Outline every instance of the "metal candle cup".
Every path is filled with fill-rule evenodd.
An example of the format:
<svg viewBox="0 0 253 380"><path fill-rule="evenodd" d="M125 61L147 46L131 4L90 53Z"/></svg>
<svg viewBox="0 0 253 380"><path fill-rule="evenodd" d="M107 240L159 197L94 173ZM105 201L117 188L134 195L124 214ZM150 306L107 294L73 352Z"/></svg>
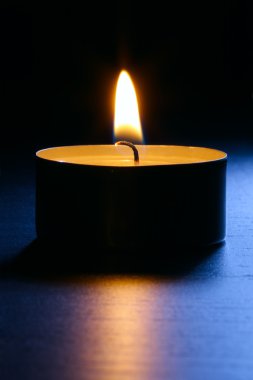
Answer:
<svg viewBox="0 0 253 380"><path fill-rule="evenodd" d="M225 237L226 179L227 154L215 149L181 146L136 146L140 160L138 165L134 162L133 153L128 146L96 145L92 146L75 146L50 148L36 152L37 169L36 192L36 222L38 238L77 239L85 245L120 249L140 249L154 247L160 248L172 245L180 246L184 245L200 247L212 245L223 241Z"/></svg>

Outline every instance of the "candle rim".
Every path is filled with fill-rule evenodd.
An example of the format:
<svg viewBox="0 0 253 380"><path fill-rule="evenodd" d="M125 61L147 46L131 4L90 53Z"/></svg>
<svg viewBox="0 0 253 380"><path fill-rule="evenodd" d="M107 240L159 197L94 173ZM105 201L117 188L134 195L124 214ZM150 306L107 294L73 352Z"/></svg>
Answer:
<svg viewBox="0 0 253 380"><path fill-rule="evenodd" d="M227 160L227 153L219 149L200 146L172 145L135 145L139 149L147 149L147 150L159 148L165 149L169 148L173 148L175 153L176 149L179 151L183 149L185 152L189 152L190 150L194 150L198 152L205 151L216 153L216 157L211 157L205 158L201 157L195 161L188 161L186 156L186 162L166 162L162 163L158 160L156 164L153 157L148 159L154 163L147 163L148 158L146 156L146 163L138 166L133 166L134 167L167 166L171 166L180 165L178 166L188 165L205 164L209 163L222 161ZM70 145L49 147L41 149L36 152L36 157L43 160L50 161L61 164L81 165L85 166L118 167L123 167L127 168L132 167L132 165L117 165L117 163L112 163L108 161L107 163L77 162L76 163L74 159L71 163L71 158L76 157L76 155L71 155L60 158L58 153L57 157L48 157L47 154L53 151L63 151L70 150L81 149L85 148L89 150L94 148L101 149L112 149L113 147L112 153L114 153L116 148L114 145L106 144L98 144L94 145L88 144L90 145ZM100 159L104 159L105 152L97 157ZM163 161L166 159L164 154L160 157ZM127 156L132 157L132 153L130 151ZM117 155L113 159L117 160Z"/></svg>

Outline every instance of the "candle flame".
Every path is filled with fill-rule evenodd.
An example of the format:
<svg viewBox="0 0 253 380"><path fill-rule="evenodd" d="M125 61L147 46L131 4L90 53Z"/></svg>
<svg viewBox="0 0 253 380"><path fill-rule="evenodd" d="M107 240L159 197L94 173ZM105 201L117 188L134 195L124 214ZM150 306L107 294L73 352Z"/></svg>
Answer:
<svg viewBox="0 0 253 380"><path fill-rule="evenodd" d="M114 135L117 140L125 140L129 141L133 143L143 143L143 136L140 119L137 98L133 83L127 71L122 70L119 76L116 89L115 105L114 128Z"/></svg>

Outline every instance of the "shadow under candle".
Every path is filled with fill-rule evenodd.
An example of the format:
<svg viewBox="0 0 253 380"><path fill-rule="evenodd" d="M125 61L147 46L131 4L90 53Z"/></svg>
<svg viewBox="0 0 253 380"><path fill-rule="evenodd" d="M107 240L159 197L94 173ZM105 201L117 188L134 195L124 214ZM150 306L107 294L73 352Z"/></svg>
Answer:
<svg viewBox="0 0 253 380"><path fill-rule="evenodd" d="M15 257L1 265L0 272L5 275L14 274L33 278L53 276L61 277L62 276L105 274L135 274L158 275L174 277L180 277L190 273L195 268L213 255L221 253L224 243L222 243L203 248L166 246L167 247L157 249L153 248L149 250L118 250L99 248L101 249L86 245L79 241L65 241L36 239Z"/></svg>

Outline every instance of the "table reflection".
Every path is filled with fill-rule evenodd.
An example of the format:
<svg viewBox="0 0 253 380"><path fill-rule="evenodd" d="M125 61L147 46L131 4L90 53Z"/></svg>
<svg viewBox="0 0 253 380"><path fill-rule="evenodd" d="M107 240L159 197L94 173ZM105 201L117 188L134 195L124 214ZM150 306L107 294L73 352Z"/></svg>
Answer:
<svg viewBox="0 0 253 380"><path fill-rule="evenodd" d="M87 294L83 305L79 305L75 328L79 330L80 338L75 355L81 366L86 378L107 379L139 379L146 378L154 373L159 374L159 368L164 367L165 356L161 350L161 342L166 334L167 344L174 345L170 337L170 322L166 320L166 329L161 328L165 318L162 301L157 296L158 287L155 278L124 277L110 277L102 280L91 279L86 290ZM159 280L159 293L163 289ZM83 314L79 315L81 309ZM170 297L169 293L165 297Z"/></svg>

